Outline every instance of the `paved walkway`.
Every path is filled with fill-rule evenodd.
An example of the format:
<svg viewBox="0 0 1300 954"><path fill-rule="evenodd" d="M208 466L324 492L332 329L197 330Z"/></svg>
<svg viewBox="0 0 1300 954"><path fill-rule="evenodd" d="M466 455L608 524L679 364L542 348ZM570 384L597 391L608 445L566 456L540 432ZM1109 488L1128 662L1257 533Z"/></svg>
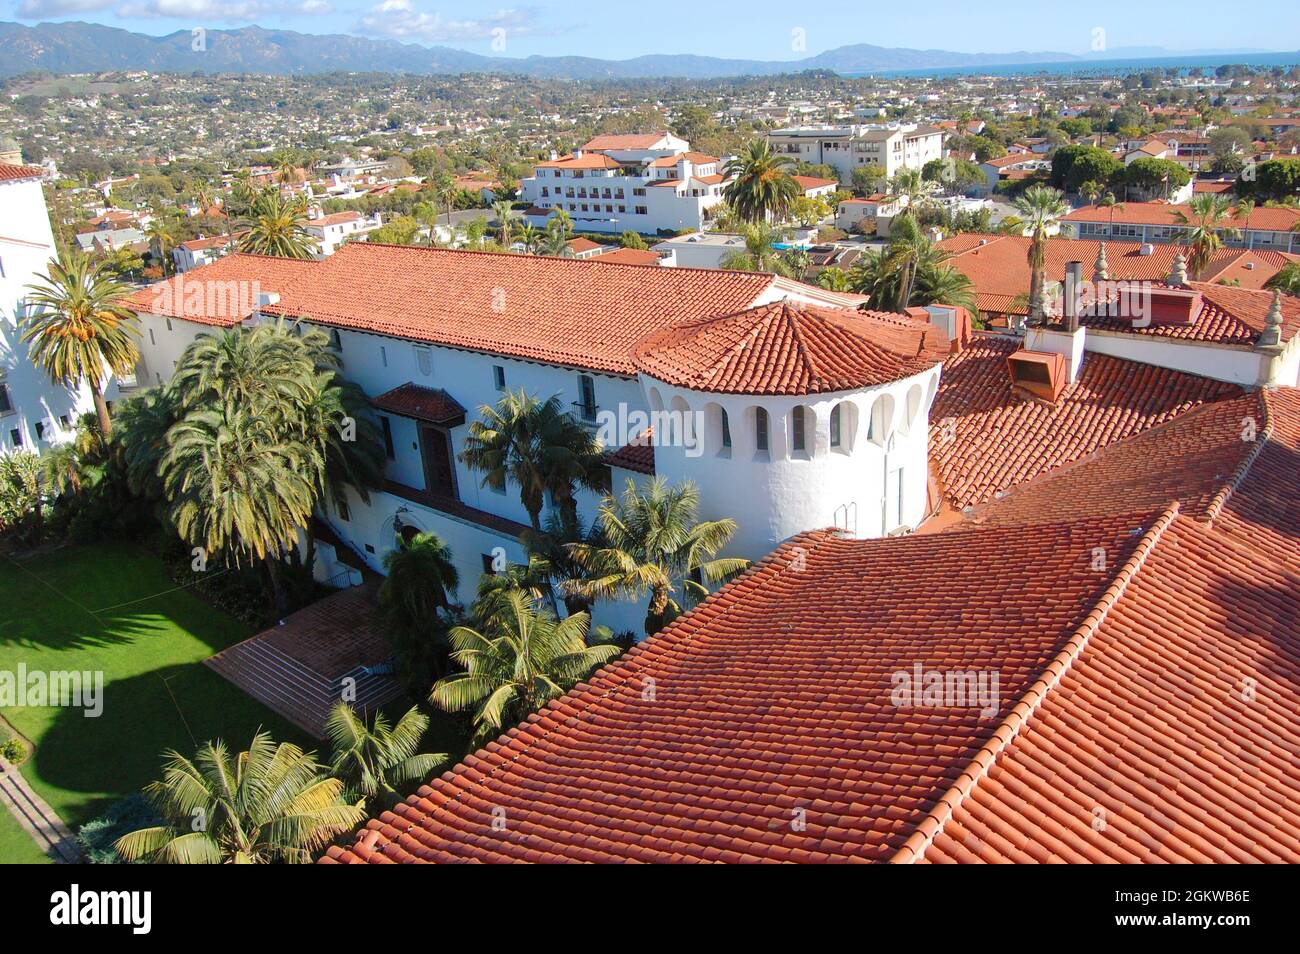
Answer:
<svg viewBox="0 0 1300 954"><path fill-rule="evenodd" d="M61 863L75 863L81 861L81 854L72 833L48 804L35 793L17 768L0 757L0 802L15 816L22 827L48 856Z"/></svg>

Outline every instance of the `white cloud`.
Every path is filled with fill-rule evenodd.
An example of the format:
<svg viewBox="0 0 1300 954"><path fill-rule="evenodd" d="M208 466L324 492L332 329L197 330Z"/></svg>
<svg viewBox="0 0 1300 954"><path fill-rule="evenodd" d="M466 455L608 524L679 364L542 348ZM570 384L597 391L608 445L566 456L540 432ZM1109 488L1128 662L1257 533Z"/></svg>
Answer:
<svg viewBox="0 0 1300 954"><path fill-rule="evenodd" d="M384 0L361 16L352 29L357 33L403 40L421 40L429 42L477 40L494 36L492 31L499 28L514 36L535 35L543 32L537 21L534 8L503 9L482 18L458 20L446 18L438 12L427 13L416 10L410 0Z"/></svg>
<svg viewBox="0 0 1300 954"><path fill-rule="evenodd" d="M292 3L278 3L271 0L125 0L22 0L17 9L17 17L24 19L37 19L83 13L114 8L120 18L198 20L209 22L246 22L269 17L277 18L295 14L321 14L331 12L333 7L325 0L298 0Z"/></svg>

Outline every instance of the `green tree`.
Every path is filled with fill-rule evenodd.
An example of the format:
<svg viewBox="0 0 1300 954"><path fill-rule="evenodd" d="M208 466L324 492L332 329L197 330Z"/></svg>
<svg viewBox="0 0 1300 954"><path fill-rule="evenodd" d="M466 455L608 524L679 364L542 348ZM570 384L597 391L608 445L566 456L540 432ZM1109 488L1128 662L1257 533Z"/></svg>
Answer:
<svg viewBox="0 0 1300 954"><path fill-rule="evenodd" d="M1046 244L1050 236L1058 226L1060 219L1068 213L1069 207L1058 190L1037 184L1029 188L1016 200L1015 207L1031 240L1027 256L1030 269L1030 318L1042 322L1045 318L1044 286L1046 281Z"/></svg>
<svg viewBox="0 0 1300 954"><path fill-rule="evenodd" d="M542 530L540 515L548 491L562 512L576 513L575 484L599 490L601 449L593 434L564 410L557 395L543 402L521 390L506 392L496 406L481 406L480 419L472 422L460 458L469 468L483 473L482 484L500 492L505 489L507 478L519 486L521 499L535 531Z"/></svg>
<svg viewBox="0 0 1300 954"><path fill-rule="evenodd" d="M1231 203L1226 196L1219 194L1198 194L1189 199L1186 212L1180 210L1175 213L1175 221L1188 228L1182 242L1189 248L1188 267L1193 277L1199 278L1210 263L1216 252L1222 248L1224 237L1236 238L1240 232L1224 224L1230 217Z"/></svg>
<svg viewBox="0 0 1300 954"><path fill-rule="evenodd" d="M1087 145L1071 145L1058 149L1053 156L1049 181L1052 187L1076 194L1084 182L1110 183L1123 169L1123 163L1105 149Z"/></svg>
<svg viewBox="0 0 1300 954"><path fill-rule="evenodd" d="M624 248L638 250L646 250L648 246L638 233L632 230L625 230L620 237L620 246Z"/></svg>
<svg viewBox="0 0 1300 954"><path fill-rule="evenodd" d="M799 194L799 187L786 168L791 162L789 157L776 154L767 140L753 140L735 157L726 164L724 172L731 179L724 191L725 198L740 217L749 222L756 222L770 219L781 220Z"/></svg>
<svg viewBox="0 0 1300 954"><path fill-rule="evenodd" d="M424 692L433 681L446 673L449 648L447 634L454 611L453 599L459 585L459 575L450 550L441 538L431 533L418 533L402 540L384 556L385 577L378 594L379 622L403 682L414 692Z"/></svg>
<svg viewBox="0 0 1300 954"><path fill-rule="evenodd" d="M572 557L586 572L588 578L568 581L563 588L592 601L625 596L636 598L650 595L645 624L646 635L653 635L682 611L683 604L707 596L706 584L723 583L750 565L746 559L716 556L733 537L737 524L731 519L698 521L699 493L693 483L670 485L661 477L655 477L641 490L630 479L620 499L608 495L599 507L597 523L606 543L600 545L577 543L569 547Z"/></svg>
<svg viewBox="0 0 1300 954"><path fill-rule="evenodd" d="M114 843L119 855L128 860L172 864L208 864L305 863L332 839L364 821L365 813L359 806L344 803L342 780L326 777L312 755L289 743L275 743L267 732L258 731L247 751L232 755L221 739L202 745L192 761L174 751L167 752L162 779L147 786L145 792L166 823L127 834Z"/></svg>
<svg viewBox="0 0 1300 954"><path fill-rule="evenodd" d="M420 742L429 725L429 719L415 707L410 708L394 725L381 713L376 713L369 723L345 703L340 702L333 709L324 729L331 746L330 774L345 785L345 800L352 805L363 800L365 809L373 814L379 809L391 809L412 784L423 781L448 762L447 754L419 753Z"/></svg>
<svg viewBox="0 0 1300 954"><path fill-rule="evenodd" d="M1285 295L1300 295L1300 263L1290 262L1285 265L1266 283L1265 287L1269 289L1281 289Z"/></svg>
<svg viewBox="0 0 1300 954"><path fill-rule="evenodd" d="M82 255L77 254L64 261L52 263L47 275L37 276L40 284L28 286L29 312L21 339L28 344L31 358L57 385L74 386L84 382L91 392L102 433L110 436L112 427L103 392L107 373L132 374L140 356L134 339L138 334L135 314L124 304L128 289Z"/></svg>
<svg viewBox="0 0 1300 954"><path fill-rule="evenodd" d="M302 195L287 200L275 186L267 186L253 197L248 214L237 222L237 228L245 231L239 241L239 251L251 253L297 259L310 259L317 250L317 242L306 230L307 220L307 201Z"/></svg>
<svg viewBox="0 0 1300 954"><path fill-rule="evenodd" d="M728 270L767 272L793 278L793 271L788 260L774 245L788 237L785 229L772 227L763 220L745 223L740 231L744 241L744 249L729 253L720 261L721 268Z"/></svg>
<svg viewBox="0 0 1300 954"><path fill-rule="evenodd" d="M582 613L558 621L549 613L536 607L527 594L516 590L499 601L498 610L481 631L468 627L456 627L450 634L454 658L466 671L447 676L436 684L429 700L438 707L453 712L473 710L474 733L472 744L479 747L569 689L596 668L618 655L622 649L612 645L587 646L585 640L589 619Z"/></svg>

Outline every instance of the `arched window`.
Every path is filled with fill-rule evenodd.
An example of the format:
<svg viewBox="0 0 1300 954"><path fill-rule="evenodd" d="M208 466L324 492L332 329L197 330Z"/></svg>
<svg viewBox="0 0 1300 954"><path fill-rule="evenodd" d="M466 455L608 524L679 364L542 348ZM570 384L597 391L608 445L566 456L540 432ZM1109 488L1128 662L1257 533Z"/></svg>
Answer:
<svg viewBox="0 0 1300 954"><path fill-rule="evenodd" d="M868 430L868 439L877 444L883 446L888 438L890 429L892 428L894 415L894 397L886 393L876 400L871 409Z"/></svg>
<svg viewBox="0 0 1300 954"><path fill-rule="evenodd" d="M907 392L904 416L901 429L904 434L909 434L920 413L923 394L922 386L918 383L913 385Z"/></svg>
<svg viewBox="0 0 1300 954"><path fill-rule="evenodd" d="M757 452L766 453L769 449L769 418L768 413L765 409L760 407L755 410L755 444Z"/></svg>
<svg viewBox="0 0 1300 954"><path fill-rule="evenodd" d="M720 412L721 438L721 446L725 449L729 450L732 445L731 434L728 415L725 408L719 408Z"/></svg>
<svg viewBox="0 0 1300 954"><path fill-rule="evenodd" d="M842 420L841 409L842 405L837 404L831 411L829 422L829 444L831 448L838 448L842 447Z"/></svg>

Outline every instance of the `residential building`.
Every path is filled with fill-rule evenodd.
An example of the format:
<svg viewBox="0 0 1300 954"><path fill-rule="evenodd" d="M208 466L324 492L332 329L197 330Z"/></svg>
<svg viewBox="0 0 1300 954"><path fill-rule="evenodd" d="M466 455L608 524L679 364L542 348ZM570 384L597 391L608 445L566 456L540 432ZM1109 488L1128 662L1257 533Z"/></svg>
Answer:
<svg viewBox="0 0 1300 954"><path fill-rule="evenodd" d="M1070 237L1086 239L1116 239L1159 244L1184 244L1192 226L1179 217L1194 218L1188 206L1158 202L1127 202L1113 206L1088 206L1073 211L1062 220L1062 232ZM1253 208L1246 217L1235 210L1222 221L1224 246L1238 248L1265 249L1287 252L1300 251L1300 234L1294 230L1300 223L1300 208L1260 206Z"/></svg>
<svg viewBox="0 0 1300 954"><path fill-rule="evenodd" d="M881 169L889 179L905 168L920 170L927 162L943 157L944 131L936 126L911 124L897 125L856 124L844 126L808 126L777 129L766 134L766 138L776 152L795 160L817 165L827 164L837 170L841 184L850 185L854 169L871 166Z"/></svg>
<svg viewBox="0 0 1300 954"><path fill-rule="evenodd" d="M220 235L194 239L181 243L171 250L176 271L184 272L203 265L209 264L233 249L237 238L231 235Z"/></svg>
<svg viewBox="0 0 1300 954"><path fill-rule="evenodd" d="M575 230L617 233L628 230L649 235L702 228L707 210L723 202L723 161L718 157L691 151L686 141L665 132L661 134L598 136L567 156L555 156L536 164L533 176L521 180L520 196L531 204L524 217L531 224L543 228L556 210L563 209L572 220Z"/></svg>
<svg viewBox="0 0 1300 954"><path fill-rule="evenodd" d="M353 210L330 214L320 215L307 221L304 230L318 242L316 254L320 259L331 255L348 240L360 239L367 233L380 227L381 218L378 212L370 217Z"/></svg>
<svg viewBox="0 0 1300 954"><path fill-rule="evenodd" d="M892 219L908 205L908 196L895 196L878 193L870 196L850 198L839 203L835 215L836 227L846 231L858 232L863 234L889 236Z"/></svg>

